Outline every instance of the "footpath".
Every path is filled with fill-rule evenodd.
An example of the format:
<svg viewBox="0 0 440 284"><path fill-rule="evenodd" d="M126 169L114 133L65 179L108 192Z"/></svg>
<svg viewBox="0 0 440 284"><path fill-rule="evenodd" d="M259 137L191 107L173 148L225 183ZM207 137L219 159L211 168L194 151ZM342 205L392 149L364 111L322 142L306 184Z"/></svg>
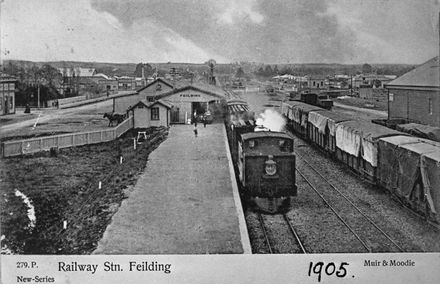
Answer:
<svg viewBox="0 0 440 284"><path fill-rule="evenodd" d="M171 125L168 138L149 156L146 169L137 182L129 197L123 202L107 228L94 254L234 254L251 253L249 240L232 166L224 125L219 123L207 125L205 129L200 123L198 129L198 137L195 137L192 125Z"/></svg>

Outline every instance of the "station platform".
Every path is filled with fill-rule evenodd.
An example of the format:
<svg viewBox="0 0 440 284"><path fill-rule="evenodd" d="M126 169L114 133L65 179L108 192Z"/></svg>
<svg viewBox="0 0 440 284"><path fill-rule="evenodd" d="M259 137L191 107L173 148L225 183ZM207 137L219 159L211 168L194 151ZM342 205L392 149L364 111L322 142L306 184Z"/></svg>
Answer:
<svg viewBox="0 0 440 284"><path fill-rule="evenodd" d="M198 124L198 138L193 134L194 125L171 125L167 139L155 150L150 154L145 171L140 177L128 198L124 200L106 230L93 254L236 254L251 253L251 249L241 205L227 142L225 127L223 123L208 124L205 129L202 124Z"/></svg>

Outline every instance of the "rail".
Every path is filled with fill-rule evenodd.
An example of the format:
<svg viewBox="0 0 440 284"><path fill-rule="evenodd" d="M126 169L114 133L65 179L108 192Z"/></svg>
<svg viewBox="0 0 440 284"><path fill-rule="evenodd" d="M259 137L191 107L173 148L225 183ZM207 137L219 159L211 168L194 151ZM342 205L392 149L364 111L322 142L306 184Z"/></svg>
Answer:
<svg viewBox="0 0 440 284"><path fill-rule="evenodd" d="M119 137L134 126L133 117L131 116L114 128L87 132L81 132L50 136L41 137L22 140L8 141L3 142L1 146L2 154L3 157L10 157L50 150L52 148L62 148L107 142L115 139Z"/></svg>

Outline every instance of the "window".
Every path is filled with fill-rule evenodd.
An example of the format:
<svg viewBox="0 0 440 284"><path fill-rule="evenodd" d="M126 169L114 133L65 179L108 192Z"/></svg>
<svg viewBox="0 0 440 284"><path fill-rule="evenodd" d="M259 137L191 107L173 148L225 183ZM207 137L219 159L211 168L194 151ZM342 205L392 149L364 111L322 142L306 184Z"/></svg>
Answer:
<svg viewBox="0 0 440 284"><path fill-rule="evenodd" d="M159 120L159 108L157 107L153 107L155 108L151 108L151 120Z"/></svg>
<svg viewBox="0 0 440 284"><path fill-rule="evenodd" d="M432 99L433 98L429 98L428 100L429 110L429 114L432 115L433 114Z"/></svg>
<svg viewBox="0 0 440 284"><path fill-rule="evenodd" d="M394 98L394 94L393 93L389 93L389 101L392 102L393 102Z"/></svg>

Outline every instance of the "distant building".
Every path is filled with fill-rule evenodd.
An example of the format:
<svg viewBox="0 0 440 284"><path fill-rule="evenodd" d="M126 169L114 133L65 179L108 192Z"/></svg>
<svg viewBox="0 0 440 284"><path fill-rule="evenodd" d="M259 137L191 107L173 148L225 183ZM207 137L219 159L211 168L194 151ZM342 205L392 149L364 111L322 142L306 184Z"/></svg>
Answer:
<svg viewBox="0 0 440 284"><path fill-rule="evenodd" d="M325 83L326 79L325 76L317 75L313 75L309 77L308 78L308 88L311 89L322 89L326 88Z"/></svg>
<svg viewBox="0 0 440 284"><path fill-rule="evenodd" d="M389 75L369 74L360 74L362 75L357 75L351 79L353 88L357 88L364 87L367 85L373 88L383 88L384 84L388 83L397 77L397 76L393 75Z"/></svg>
<svg viewBox="0 0 440 284"><path fill-rule="evenodd" d="M15 95L16 85L17 79L14 77L4 73L0 72L0 115L12 114L15 113Z"/></svg>
<svg viewBox="0 0 440 284"><path fill-rule="evenodd" d="M104 92L108 92L109 94L113 94L117 92L118 90L118 81L114 78L108 76L102 73L99 73L94 75L91 79L98 84L100 90Z"/></svg>
<svg viewBox="0 0 440 284"><path fill-rule="evenodd" d="M385 85L388 90L389 119L403 119L409 122L414 122L433 126L440 127L440 86L439 57L435 57L407 73L401 76Z"/></svg>
<svg viewBox="0 0 440 284"><path fill-rule="evenodd" d="M116 79L118 83L118 91L124 91L135 90L135 79L134 77L124 76L115 76Z"/></svg>
<svg viewBox="0 0 440 284"><path fill-rule="evenodd" d="M374 95L373 88L369 85L361 85L359 89L359 96L360 98L369 99L373 99Z"/></svg>
<svg viewBox="0 0 440 284"><path fill-rule="evenodd" d="M77 94L82 90L89 87L91 84L89 80L96 74L95 68L71 67L58 68L58 70L62 76L62 82L58 89L58 93L68 96L72 94Z"/></svg>

